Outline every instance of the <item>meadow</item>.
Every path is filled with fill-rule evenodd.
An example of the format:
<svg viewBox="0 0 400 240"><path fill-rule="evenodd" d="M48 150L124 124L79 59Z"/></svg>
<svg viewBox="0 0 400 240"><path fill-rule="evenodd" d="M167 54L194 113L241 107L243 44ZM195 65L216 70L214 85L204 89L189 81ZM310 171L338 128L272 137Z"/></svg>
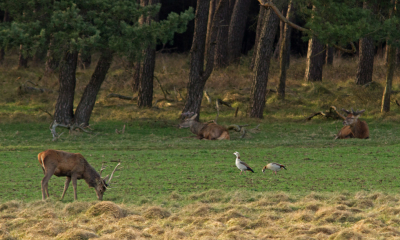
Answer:
<svg viewBox="0 0 400 240"><path fill-rule="evenodd" d="M92 134L65 131L57 141L53 141L48 127L57 96L56 92L23 92L20 87L31 81L46 89L57 89L56 75L42 78L40 66L31 65L30 69L16 70L12 58L1 70L2 96L0 100L0 175L3 181L0 197L0 239L87 239L91 238L110 239L292 239L397 239L400 235L399 181L400 153L398 116L400 108L393 102L391 112L382 115L379 110L384 64L376 64L373 85L360 87L353 85L350 70L356 66L353 59L335 59L334 67L326 67L324 83L306 84L301 79L305 59L294 59L290 68L287 99L282 103L271 92L268 96L264 120L250 119L246 114L251 74L243 66L215 72L206 87L212 97L231 102L234 108L239 107L239 114L235 118L233 109L222 106L218 120L219 125L247 124L248 133L241 139L239 133L231 132L231 141L202 141L195 139L188 129L178 129L179 115L183 105L188 69L187 56L178 55L170 57L163 55L158 58L156 75L163 89L170 93L166 101L158 84L155 90L155 107L151 109L138 109L133 101L106 98L110 92L135 96L129 90L129 70L121 70L122 63L115 63L99 95L91 121ZM56 149L81 153L98 170L103 163L109 167L103 172L108 174L117 163L121 162L122 169L117 172L113 187L105 192L103 202L97 202L94 190L88 188L84 181L78 181L78 201L73 201L73 191L71 186L63 201L59 201L65 179L53 176L49 183L50 199L41 202L40 182L44 174L37 160L37 154L47 149ZM360 117L369 123L370 139L332 140L342 126L341 121L316 117L309 122L304 119L314 112L327 110L331 106L368 110ZM234 151L240 152L243 161L249 164L256 172L241 175L235 165ZM269 162L285 164L288 170L275 175L269 171L262 175L261 168ZM77 102L93 69L78 71ZM205 121L215 119L216 109L204 99L201 119ZM269 89L277 85L276 64L272 63ZM116 129L120 131L125 124L125 133L117 133ZM394 90L400 89L396 80Z"/></svg>

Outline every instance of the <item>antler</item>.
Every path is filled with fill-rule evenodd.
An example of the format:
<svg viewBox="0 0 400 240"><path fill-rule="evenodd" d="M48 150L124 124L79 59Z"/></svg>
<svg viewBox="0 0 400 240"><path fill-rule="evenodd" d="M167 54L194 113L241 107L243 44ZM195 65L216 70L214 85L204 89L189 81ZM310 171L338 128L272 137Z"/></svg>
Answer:
<svg viewBox="0 0 400 240"><path fill-rule="evenodd" d="M102 172L106 167L105 168L103 163L102 166L99 172L100 174L100 178L102 173Z"/></svg>
<svg viewBox="0 0 400 240"><path fill-rule="evenodd" d="M342 111L346 112L348 114L352 113L351 112L343 108L342 107Z"/></svg>
<svg viewBox="0 0 400 240"><path fill-rule="evenodd" d="M361 114L366 111L365 110L365 109L359 111L357 108L357 111L353 111L352 109L353 115L355 115L356 116Z"/></svg>
<svg viewBox="0 0 400 240"><path fill-rule="evenodd" d="M111 182L111 178L112 180L113 175L117 168L120 164L121 163L118 163L111 174L109 179L107 183L108 186Z"/></svg>

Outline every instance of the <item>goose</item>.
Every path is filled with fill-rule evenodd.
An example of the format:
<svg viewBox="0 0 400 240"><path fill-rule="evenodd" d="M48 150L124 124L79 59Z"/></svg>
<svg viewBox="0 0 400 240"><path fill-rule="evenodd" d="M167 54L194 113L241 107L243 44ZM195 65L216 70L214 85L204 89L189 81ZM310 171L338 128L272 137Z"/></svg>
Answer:
<svg viewBox="0 0 400 240"><path fill-rule="evenodd" d="M243 171L250 171L254 173L254 172L246 163L241 161L240 159L240 155L239 152L235 152L234 155L236 155L236 166L237 166L240 171L241 169L240 175L241 175Z"/></svg>
<svg viewBox="0 0 400 240"><path fill-rule="evenodd" d="M277 163L271 163L267 164L267 165L263 167L262 172L265 173L265 170L268 169L273 170L271 171L275 172L275 174L283 168L283 169L287 170L285 166Z"/></svg>

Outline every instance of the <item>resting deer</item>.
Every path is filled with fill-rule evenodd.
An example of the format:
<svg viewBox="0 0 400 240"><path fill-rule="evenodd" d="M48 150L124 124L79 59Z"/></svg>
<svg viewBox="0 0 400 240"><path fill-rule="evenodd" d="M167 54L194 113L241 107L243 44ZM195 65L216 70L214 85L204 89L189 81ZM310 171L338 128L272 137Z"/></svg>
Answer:
<svg viewBox="0 0 400 240"><path fill-rule="evenodd" d="M361 121L357 118L366 110L357 111L359 110L355 111L353 109L349 111L345 109L341 110L347 113L347 117L341 116L344 120L342 125L345 125L339 132L335 138L335 139L356 138L366 139L369 138L369 131L367 123L365 121Z"/></svg>
<svg viewBox="0 0 400 240"><path fill-rule="evenodd" d="M55 150L47 150L38 154L38 159L45 175L41 183L42 193L42 200L45 200L46 196L49 197L48 186L48 182L53 175L58 177L65 176L67 177L65 183L64 190L61 197L61 201L63 199L66 192L71 181L73 182L74 194L74 199L77 200L77 180L84 179L89 186L95 189L98 199L102 200L104 193L108 187L115 171L120 164L119 162L109 178L109 175L101 179L101 174L104 168L100 169L100 174L90 165L80 153L72 153Z"/></svg>
<svg viewBox="0 0 400 240"><path fill-rule="evenodd" d="M197 116L197 114L187 112L182 114L182 116L187 117L183 122L179 124L179 128L190 128L191 132L197 135L197 138L201 139L214 140L229 140L230 136L228 130L224 127L215 123L201 123L195 120Z"/></svg>

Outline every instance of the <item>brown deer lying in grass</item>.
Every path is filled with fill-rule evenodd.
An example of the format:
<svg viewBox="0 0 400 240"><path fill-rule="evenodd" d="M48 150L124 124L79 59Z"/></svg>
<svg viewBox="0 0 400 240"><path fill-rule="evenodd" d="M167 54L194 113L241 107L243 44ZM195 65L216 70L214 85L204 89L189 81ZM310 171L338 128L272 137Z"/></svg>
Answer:
<svg viewBox="0 0 400 240"><path fill-rule="evenodd" d="M110 177L108 175L101 179L101 172L105 169L102 167L100 174L89 164L81 154L77 153L72 153L55 150L47 150L38 154L38 158L45 175L41 183L42 191L42 200L45 200L46 196L49 197L48 186L48 182L53 175L58 177L65 176L67 177L61 199L62 200L68 188L69 184L72 179L74 191L74 199L77 200L77 180L84 179L89 186L95 189L98 199L102 200L104 193L108 187L115 171L120 163L118 163Z"/></svg>
<svg viewBox="0 0 400 240"><path fill-rule="evenodd" d="M179 124L179 128L190 128L191 132L197 135L197 138L201 139L214 140L229 140L230 136L228 130L224 127L215 123L201 123L195 120L197 116L197 114L187 112L182 114L182 116L187 118L183 121L183 122Z"/></svg>
<svg viewBox="0 0 400 240"><path fill-rule="evenodd" d="M369 138L369 131L367 123L365 121L361 121L357 118L366 110L357 111L359 110L355 111L353 109L349 111L345 109L341 110L347 113L347 117L341 116L344 120L342 125L345 125L339 132L335 138L335 139L356 138L365 139Z"/></svg>

